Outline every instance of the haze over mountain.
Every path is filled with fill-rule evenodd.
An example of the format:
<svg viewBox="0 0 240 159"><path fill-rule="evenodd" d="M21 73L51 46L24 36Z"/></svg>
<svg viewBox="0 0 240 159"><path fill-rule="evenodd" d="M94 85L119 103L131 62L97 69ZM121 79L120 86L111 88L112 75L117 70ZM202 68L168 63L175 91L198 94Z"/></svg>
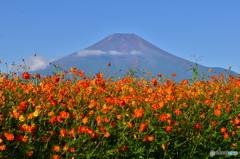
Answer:
<svg viewBox="0 0 240 159"><path fill-rule="evenodd" d="M186 71L190 68L195 66L195 63L184 59L169 53L153 45L147 41L138 36L134 34L124 34L116 33L118 34L113 34L105 38L93 45L83 50L81 50L52 62L52 64L45 69L34 71L43 75L51 75L52 72L56 71L53 65L57 65L68 71L71 67L75 67L79 70L84 70L87 76L89 72L95 74L100 72L110 74L117 73L117 76L122 76L128 71L131 66L137 67L138 65L143 68L147 71L151 72L151 76L157 76L157 74L161 74L165 75L170 78L172 73L176 73L178 77L173 77L177 80L182 79L190 79L193 75L192 71ZM222 68L214 67L213 72L208 73L208 69L211 67L206 67L201 65L197 65L199 66L198 72L201 73L203 72L208 74L208 75L218 75L221 73L226 73L226 70ZM230 74L236 75L234 71L227 70ZM107 66L108 63L112 63L110 67ZM106 70L112 70L109 72ZM212 73L216 72L215 74Z"/></svg>

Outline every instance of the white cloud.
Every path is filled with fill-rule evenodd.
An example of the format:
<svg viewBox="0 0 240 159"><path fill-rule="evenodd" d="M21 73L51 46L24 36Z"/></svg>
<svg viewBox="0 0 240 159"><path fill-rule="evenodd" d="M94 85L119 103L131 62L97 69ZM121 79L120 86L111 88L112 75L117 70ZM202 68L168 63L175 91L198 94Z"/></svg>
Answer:
<svg viewBox="0 0 240 159"><path fill-rule="evenodd" d="M82 50L77 52L77 56L81 56L94 55L101 55L106 54L106 52L99 50Z"/></svg>
<svg viewBox="0 0 240 159"><path fill-rule="evenodd" d="M132 51L131 50L130 54L137 55L143 54L139 51L134 51L136 50Z"/></svg>
<svg viewBox="0 0 240 159"><path fill-rule="evenodd" d="M96 55L105 55L103 54L107 55L105 54L116 55L123 55L127 53L120 52L113 50L109 50L111 51L106 52L99 50L80 50L82 51L78 51L76 54L76 56L81 56ZM134 55L138 55L143 54L139 51L136 51L134 50L129 53L130 54Z"/></svg>
<svg viewBox="0 0 240 159"><path fill-rule="evenodd" d="M44 58L40 56L36 56L34 57L28 57L25 59L25 63L27 67L30 67L30 71L34 71L36 70L43 69L47 68L48 64L49 66L50 60Z"/></svg>
<svg viewBox="0 0 240 159"><path fill-rule="evenodd" d="M123 55L124 53L116 51L111 50L110 52L109 50L109 54L114 55Z"/></svg>

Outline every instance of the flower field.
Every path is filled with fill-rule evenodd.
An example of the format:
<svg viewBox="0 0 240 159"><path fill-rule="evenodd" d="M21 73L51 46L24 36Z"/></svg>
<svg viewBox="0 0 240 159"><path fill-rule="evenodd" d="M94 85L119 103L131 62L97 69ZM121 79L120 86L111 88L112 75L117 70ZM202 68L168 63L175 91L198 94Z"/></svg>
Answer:
<svg viewBox="0 0 240 159"><path fill-rule="evenodd" d="M42 77L38 74L30 75L27 71L21 75L22 79L18 77L9 78L2 73L0 80L0 158L51 158L55 159L101 158L216 158L222 157L229 158L234 156L210 156L210 151L240 151L240 79L230 75L228 77L221 75L217 77L213 76L211 81L197 81L191 82L187 80L177 83L171 80L161 80L161 76L147 80L126 75L123 79L114 80L110 78L106 78L100 73L94 78L85 77L84 72L71 68L70 72L65 71L62 75ZM64 73L73 75L74 79L64 79Z"/></svg>

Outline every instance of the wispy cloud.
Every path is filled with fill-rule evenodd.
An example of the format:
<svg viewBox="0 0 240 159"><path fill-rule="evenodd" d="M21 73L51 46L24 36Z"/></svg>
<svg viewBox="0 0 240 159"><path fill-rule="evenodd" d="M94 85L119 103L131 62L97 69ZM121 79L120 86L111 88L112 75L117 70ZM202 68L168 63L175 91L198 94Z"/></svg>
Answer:
<svg viewBox="0 0 240 159"><path fill-rule="evenodd" d="M77 56L81 56L94 55L102 55L106 54L106 52L99 50L82 50L77 52Z"/></svg>
<svg viewBox="0 0 240 159"><path fill-rule="evenodd" d="M123 55L124 53L112 50L108 52L110 53L108 54L115 55Z"/></svg>
<svg viewBox="0 0 240 159"><path fill-rule="evenodd" d="M76 54L76 56L82 56L95 55L99 56L100 55L108 55L106 54L111 55L123 55L127 53L125 53L113 50L111 50L107 52L99 50L80 50L82 51L78 51ZM134 55L138 55L143 54L139 51L138 51L132 50L134 51L132 51L128 53Z"/></svg>
<svg viewBox="0 0 240 159"><path fill-rule="evenodd" d="M130 54L137 55L143 54L139 51L134 51L136 50L132 51L131 50Z"/></svg>

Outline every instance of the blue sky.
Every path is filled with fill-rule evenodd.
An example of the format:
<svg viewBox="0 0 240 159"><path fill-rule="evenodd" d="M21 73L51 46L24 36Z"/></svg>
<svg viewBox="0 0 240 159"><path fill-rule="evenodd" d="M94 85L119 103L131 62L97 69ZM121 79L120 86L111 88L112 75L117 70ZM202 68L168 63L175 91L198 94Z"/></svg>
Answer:
<svg viewBox="0 0 240 159"><path fill-rule="evenodd" d="M34 62L42 65L75 52L83 49L114 33L134 33L158 47L170 53L194 62L194 58L189 56L196 54L196 58L203 56L202 60L197 63L210 67L218 67L227 68L231 66L233 71L240 72L240 43L240 0L234 0L229 1L223 0L157 0L87 0L33 0L0 0L0 60L2 60L2 64L0 64L0 70L6 73L6 68L5 63L11 64L14 61L17 65L22 64L22 59L28 62L28 66L34 68ZM37 58L33 59L34 53L37 53Z"/></svg>

